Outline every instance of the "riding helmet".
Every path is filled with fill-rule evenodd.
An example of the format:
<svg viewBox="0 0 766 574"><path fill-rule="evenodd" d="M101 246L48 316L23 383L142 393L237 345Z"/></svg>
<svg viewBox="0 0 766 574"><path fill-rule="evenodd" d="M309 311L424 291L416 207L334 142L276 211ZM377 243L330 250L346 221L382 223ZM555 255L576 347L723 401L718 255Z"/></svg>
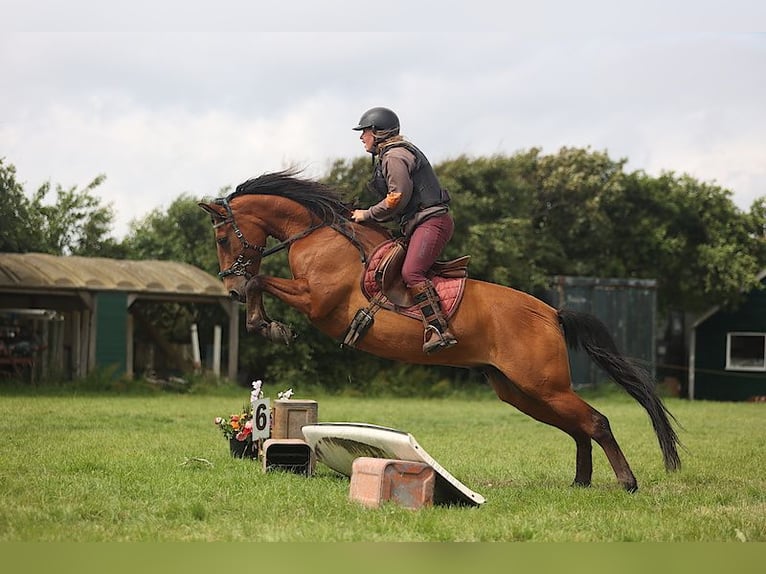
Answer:
<svg viewBox="0 0 766 574"><path fill-rule="evenodd" d="M400 128L399 117L391 110L384 107L375 107L366 111L361 117L357 126L351 129L359 131L369 128L372 128L374 132L384 132L388 136L394 135L398 134Z"/></svg>

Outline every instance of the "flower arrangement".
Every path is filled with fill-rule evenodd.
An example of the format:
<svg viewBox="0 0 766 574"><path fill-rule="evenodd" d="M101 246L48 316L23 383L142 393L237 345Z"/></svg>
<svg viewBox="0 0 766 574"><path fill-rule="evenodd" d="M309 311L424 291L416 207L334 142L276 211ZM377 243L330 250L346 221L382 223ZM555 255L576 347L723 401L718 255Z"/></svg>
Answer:
<svg viewBox="0 0 766 574"><path fill-rule="evenodd" d="M229 441L229 445L232 455L238 458L257 458L262 445L260 440L254 440L253 434L254 426L254 419L253 404L263 397L262 387L263 383L260 379L252 382L252 388L248 402L244 403L241 410L226 417L216 416L213 421L225 438ZM277 394L278 398L284 400L290 400L294 394L293 389L291 388ZM261 402L259 408L264 407ZM264 415L259 412L259 417Z"/></svg>
<svg viewBox="0 0 766 574"><path fill-rule="evenodd" d="M225 438L230 440L235 439L238 441L252 442L253 416L253 412L252 401L244 404L240 412L232 414L227 418L218 416L214 418L214 423L221 431ZM263 397L261 389L262 385L262 381L258 380L252 383L253 389L249 400L253 401Z"/></svg>
<svg viewBox="0 0 766 574"><path fill-rule="evenodd" d="M227 418L218 416L214 419L214 423L221 431L226 439L235 439L239 441L243 441L252 440L252 421L253 413L251 404L245 403L239 413L232 414Z"/></svg>

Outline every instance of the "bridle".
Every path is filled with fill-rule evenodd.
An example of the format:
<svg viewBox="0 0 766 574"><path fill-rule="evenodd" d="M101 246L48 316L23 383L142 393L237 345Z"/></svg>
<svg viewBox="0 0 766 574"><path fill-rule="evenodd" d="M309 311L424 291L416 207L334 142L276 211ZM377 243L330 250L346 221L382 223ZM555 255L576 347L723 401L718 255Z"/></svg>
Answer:
<svg viewBox="0 0 766 574"><path fill-rule="evenodd" d="M357 247L360 252L363 264L367 261L366 255L362 246L347 227L333 223L319 222L273 246L267 249L261 245L253 245L247 240L237 224L230 203L227 198L218 198L213 203L224 207L227 213L226 217L212 224L215 229L227 224L231 224L235 235L240 242L241 248L240 252L231 266L219 272L218 276L222 279L228 276L241 276L248 280L254 276L247 269L254 262L254 257L247 257L246 252L255 252L261 260L268 256L288 248L292 243L306 237L321 227L328 226L345 236Z"/></svg>
<svg viewBox="0 0 766 574"><path fill-rule="evenodd" d="M231 224L235 235L239 239L241 246L240 252L232 265L228 268L218 273L219 278L224 278L231 275L244 277L249 280L253 275L247 270L255 258L246 256L247 251L256 252L261 259L288 248L292 243L309 235L326 224L322 222L314 225L299 233L292 236L268 249L264 246L251 244L245 237L237 224L230 204L227 198L220 198L214 202L227 210L227 217L213 224L214 230L226 224Z"/></svg>

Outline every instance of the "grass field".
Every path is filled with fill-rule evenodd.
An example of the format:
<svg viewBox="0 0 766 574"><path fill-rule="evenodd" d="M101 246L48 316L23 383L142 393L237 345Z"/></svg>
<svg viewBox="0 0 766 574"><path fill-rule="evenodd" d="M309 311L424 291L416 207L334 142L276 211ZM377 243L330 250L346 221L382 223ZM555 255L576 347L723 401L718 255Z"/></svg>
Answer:
<svg viewBox="0 0 766 574"><path fill-rule="evenodd" d="M601 449L594 447L594 486L586 489L569 487L574 475L574 444L565 434L534 421L493 398L492 392L469 398L428 399L364 398L296 395L319 400L319 421L360 421L408 430L435 459L472 489L484 495L488 502L479 508L437 506L412 512L389 504L380 509L367 509L348 500L349 481L320 464L313 478L277 472L263 473L255 462L230 458L227 444L212 423L213 417L235 412L247 398L247 390L210 396L158 394L152 396L0 394L0 541L648 541L766 541L766 405L751 403L711 403L668 399L667 404L681 424L683 470L667 475L647 416L634 401L619 393L588 399L606 415L639 481L639 493L627 494L617 484Z"/></svg>

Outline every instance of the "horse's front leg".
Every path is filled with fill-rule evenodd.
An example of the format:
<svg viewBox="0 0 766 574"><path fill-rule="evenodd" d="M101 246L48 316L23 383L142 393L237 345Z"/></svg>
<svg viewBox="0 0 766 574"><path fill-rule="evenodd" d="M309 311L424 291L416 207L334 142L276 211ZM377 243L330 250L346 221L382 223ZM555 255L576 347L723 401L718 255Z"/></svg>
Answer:
<svg viewBox="0 0 766 574"><path fill-rule="evenodd" d="M280 323L273 322L267 314L263 305L262 291L256 283L247 283L244 291L246 307L246 327L248 332L255 333L275 342L283 341L288 344L291 338L288 333L289 329ZM285 334L284 338L280 337L280 330Z"/></svg>
<svg viewBox="0 0 766 574"><path fill-rule="evenodd" d="M300 312L308 315L311 307L310 292L308 282L303 279L285 279L268 276L255 276L248 281L245 288L247 311L247 320L246 324L248 332L255 332L274 342L282 342L289 344L294 337L293 332L288 326L270 319L266 313L263 303L262 293L266 292L276 297Z"/></svg>

